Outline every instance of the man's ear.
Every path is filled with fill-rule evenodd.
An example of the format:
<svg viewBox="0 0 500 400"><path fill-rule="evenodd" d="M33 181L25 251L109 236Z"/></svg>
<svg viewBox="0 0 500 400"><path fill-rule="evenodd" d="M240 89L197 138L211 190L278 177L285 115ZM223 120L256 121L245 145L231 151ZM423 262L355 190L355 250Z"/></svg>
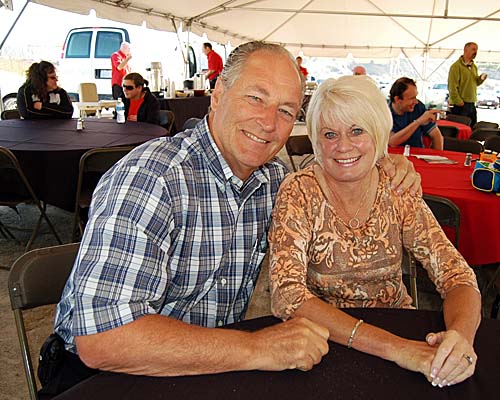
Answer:
<svg viewBox="0 0 500 400"><path fill-rule="evenodd" d="M221 79L219 77L216 82L215 87L211 95L211 100L210 107L211 111L216 111L224 93L225 89L224 85Z"/></svg>

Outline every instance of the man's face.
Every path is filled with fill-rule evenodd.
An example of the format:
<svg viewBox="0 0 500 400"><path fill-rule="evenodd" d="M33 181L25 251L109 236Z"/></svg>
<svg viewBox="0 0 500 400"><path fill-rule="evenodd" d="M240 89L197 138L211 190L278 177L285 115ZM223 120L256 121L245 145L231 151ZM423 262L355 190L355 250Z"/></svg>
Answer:
<svg viewBox="0 0 500 400"><path fill-rule="evenodd" d="M471 60L475 59L476 55L477 55L478 47L476 44L471 44L464 49L464 54L465 58Z"/></svg>
<svg viewBox="0 0 500 400"><path fill-rule="evenodd" d="M209 55L207 54L210 52L210 48L203 46L202 45L202 50L205 55Z"/></svg>
<svg viewBox="0 0 500 400"><path fill-rule="evenodd" d="M396 97L396 102L400 110L404 112L413 112L414 108L418 103L417 97L418 93L417 89L414 85L409 85L407 89L403 93L402 98Z"/></svg>
<svg viewBox="0 0 500 400"><path fill-rule="evenodd" d="M265 51L257 51L249 56L240 75L231 88L225 88L221 79L218 80L211 99L211 112L209 120L210 129L216 143L226 161L235 175L244 180L248 178L252 172L270 160L283 146L292 130L296 115L300 109L301 91L301 81L296 68L287 56Z"/></svg>
<svg viewBox="0 0 500 400"><path fill-rule="evenodd" d="M125 97L128 99L138 99L141 97L142 91L142 87L140 86L136 86L133 80L123 80L123 85L122 85Z"/></svg>

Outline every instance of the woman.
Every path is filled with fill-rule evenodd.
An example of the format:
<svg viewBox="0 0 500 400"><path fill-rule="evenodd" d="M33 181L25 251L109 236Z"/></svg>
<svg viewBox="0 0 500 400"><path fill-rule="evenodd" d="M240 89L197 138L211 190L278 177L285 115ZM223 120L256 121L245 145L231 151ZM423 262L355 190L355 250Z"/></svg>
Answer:
<svg viewBox="0 0 500 400"><path fill-rule="evenodd" d="M25 119L68 119L72 117L73 111L73 107L70 99L66 91L58 86L58 78L53 64L46 61L32 64L26 73L27 81L19 88L17 96L17 104L20 114Z"/></svg>
<svg viewBox="0 0 500 400"><path fill-rule="evenodd" d="M159 114L160 108L159 102L151 93L148 87L148 81L143 78L139 73L129 73L124 77L123 84L123 88L125 96L124 105L125 103L125 115L127 121L137 121L155 124L159 124L160 120Z"/></svg>
<svg viewBox="0 0 500 400"><path fill-rule="evenodd" d="M306 317L327 327L332 341L396 362L401 367L423 373L433 385L451 385L462 381L473 374L477 358L472 345L480 319L480 297L474 273L448 240L422 198L405 194L398 196L390 189L388 175L376 164L386 153L392 119L384 97L371 79L364 76L346 76L336 80L330 79L324 82L313 95L308 109L307 125L317 160L316 164L288 176L281 185L275 206L270 234L271 258L270 270L273 314L283 319L297 316ZM340 310L344 307L382 307L411 308L411 300L402 281L401 261L403 246L423 264L444 300L446 331L428 334L425 342L407 340L356 319Z"/></svg>

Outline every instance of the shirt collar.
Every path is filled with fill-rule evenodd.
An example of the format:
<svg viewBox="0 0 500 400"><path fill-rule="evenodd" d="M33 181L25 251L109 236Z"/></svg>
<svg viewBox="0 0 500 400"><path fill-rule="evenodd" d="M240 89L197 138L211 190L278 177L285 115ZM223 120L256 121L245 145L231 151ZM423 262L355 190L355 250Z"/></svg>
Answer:
<svg viewBox="0 0 500 400"><path fill-rule="evenodd" d="M233 173L216 144L209 129L208 122L208 116L206 116L201 123L196 126L195 130L201 148L206 159L208 168L211 170L221 191L225 191L226 185L229 184L240 191L244 188L248 188L257 187L264 183L270 182L270 175L268 167L265 165L252 172L252 173L246 181L243 181Z"/></svg>

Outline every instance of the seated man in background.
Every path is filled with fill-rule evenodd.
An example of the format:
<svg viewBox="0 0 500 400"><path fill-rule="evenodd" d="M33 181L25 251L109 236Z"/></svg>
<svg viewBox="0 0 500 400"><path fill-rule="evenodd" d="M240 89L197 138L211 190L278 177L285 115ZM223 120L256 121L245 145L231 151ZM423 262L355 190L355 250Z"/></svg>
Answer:
<svg viewBox="0 0 500 400"><path fill-rule="evenodd" d="M129 73L124 77L123 84L123 88L125 96L124 102L125 108L125 116L127 121L136 121L156 124L160 124L160 106L159 102L156 98L150 91L148 87L148 81L143 78L139 73Z"/></svg>
<svg viewBox="0 0 500 400"><path fill-rule="evenodd" d="M412 147L425 147L423 141L423 136L425 135L430 137L432 141L431 149L443 150L443 138L440 131L435 122L436 118L436 114L440 112L439 110L426 110L425 105L417 99L418 93L415 81L406 77L402 77L395 81L390 90L390 101L389 106L393 119L393 128L389 140L389 145L394 146L403 146L408 144Z"/></svg>
<svg viewBox="0 0 500 400"><path fill-rule="evenodd" d="M54 65L48 61L34 62L28 70L26 74L26 82L19 88L17 96L17 105L21 116L25 119L71 119L73 112L73 105L66 91L58 86L58 79Z"/></svg>

